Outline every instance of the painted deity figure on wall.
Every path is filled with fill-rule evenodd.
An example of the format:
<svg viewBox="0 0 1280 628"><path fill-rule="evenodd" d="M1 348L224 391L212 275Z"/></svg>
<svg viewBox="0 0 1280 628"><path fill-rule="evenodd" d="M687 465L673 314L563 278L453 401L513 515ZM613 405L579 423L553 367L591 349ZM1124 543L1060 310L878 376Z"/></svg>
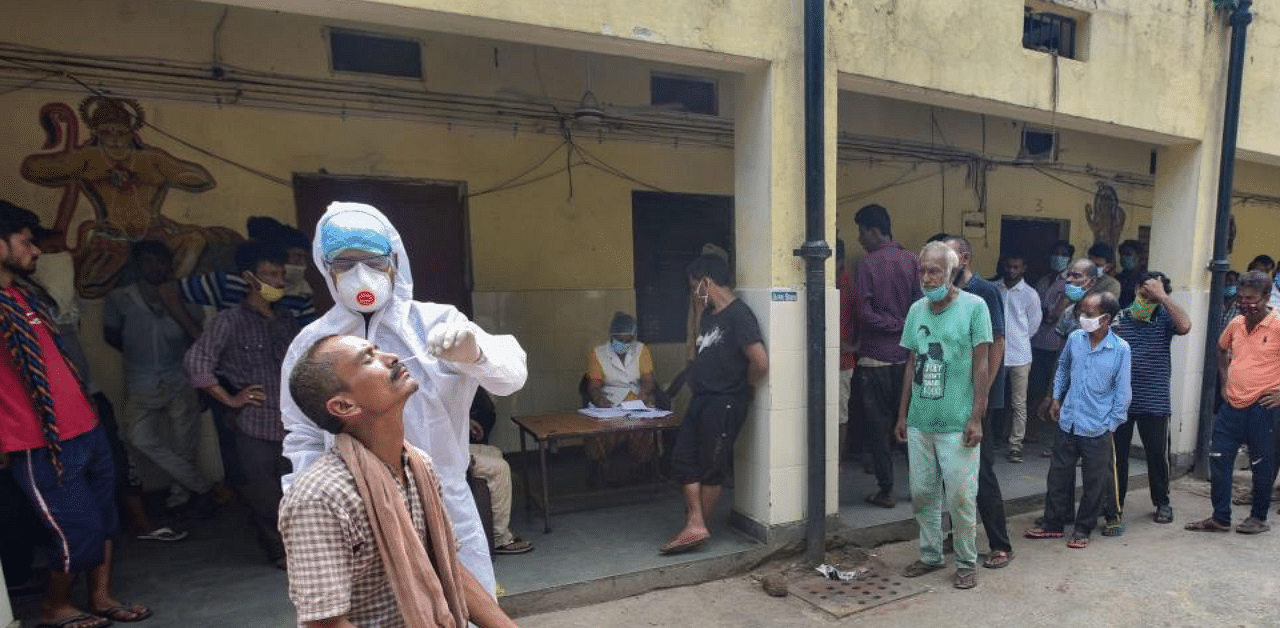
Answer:
<svg viewBox="0 0 1280 628"><path fill-rule="evenodd" d="M43 186L65 188L54 227L66 235L81 192L90 201L94 218L79 224L77 246L69 247L75 258L77 291L84 298L100 298L117 285L129 258L129 244L148 238L165 242L174 253L174 276L182 277L208 268L212 259L241 239L232 229L181 224L161 213L169 188L198 193L214 189L216 182L208 170L198 164L176 158L165 151L144 144L138 133L145 121L145 110L134 100L91 95L80 103L79 113L91 136L87 142L77 145L77 125L74 113L64 103L52 103L43 107L39 118L46 131L45 151L26 157L20 170L24 179Z"/></svg>

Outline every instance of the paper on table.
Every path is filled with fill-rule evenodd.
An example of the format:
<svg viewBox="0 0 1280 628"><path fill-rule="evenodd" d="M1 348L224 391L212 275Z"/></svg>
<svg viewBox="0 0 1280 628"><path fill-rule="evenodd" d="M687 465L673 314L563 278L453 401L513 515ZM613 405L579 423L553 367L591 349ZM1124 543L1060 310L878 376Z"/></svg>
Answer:
<svg viewBox="0 0 1280 628"><path fill-rule="evenodd" d="M578 413L597 419L611 419L626 418L649 419L663 418L672 414L670 411L646 408L642 405L637 409L630 409L624 405L619 407L599 408L592 407L579 409Z"/></svg>
<svg viewBox="0 0 1280 628"><path fill-rule="evenodd" d="M632 411L627 414L630 418L649 419L663 418L672 414L671 411L656 409L647 409L649 410Z"/></svg>
<svg viewBox="0 0 1280 628"><path fill-rule="evenodd" d="M642 400L628 400L622 402L619 407L629 410L645 410L649 409Z"/></svg>
<svg viewBox="0 0 1280 628"><path fill-rule="evenodd" d="M599 419L622 418L628 416L628 410L617 407L601 408L590 407L577 410L579 413L590 417Z"/></svg>

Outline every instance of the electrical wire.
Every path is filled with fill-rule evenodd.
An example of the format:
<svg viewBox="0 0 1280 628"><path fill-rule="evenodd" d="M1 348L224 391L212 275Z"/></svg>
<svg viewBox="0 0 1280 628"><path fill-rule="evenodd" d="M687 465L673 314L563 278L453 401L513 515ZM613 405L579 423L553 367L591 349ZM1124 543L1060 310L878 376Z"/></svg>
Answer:
<svg viewBox="0 0 1280 628"><path fill-rule="evenodd" d="M490 187L477 192L468 194L467 197L476 197L491 193L508 189L513 189L512 185L542 167L563 148L564 148L570 143L566 142L560 142L552 151L547 154L534 165L518 174Z"/></svg>
<svg viewBox="0 0 1280 628"><path fill-rule="evenodd" d="M64 77L94 95L105 96L110 92L92 86L78 75L84 70L96 81L133 85L130 95L153 94L155 99L203 102L220 106L237 105L296 112L395 120L420 120L476 128L515 128L524 123L532 133L565 133L566 117L541 105L489 97L441 93L368 82L300 77L243 68L218 61L224 72L221 79L212 78L208 65L150 57L83 55L0 42L0 61L43 75L0 91L1 96ZM861 160L873 163L965 165L970 171L969 180L981 205L985 197L985 172L996 167L1030 168L1062 184L1085 193L1095 192L1053 175L1049 171L1109 180L1131 186L1152 187L1152 179L1144 174L1065 164L1046 164L976 153L959 148L842 133L836 144L841 162ZM630 141L724 148L733 148L733 120L671 112L647 112L625 116L613 116L598 128L600 134ZM592 168L651 189L661 189L603 161L569 138L569 153L579 152L582 163ZM289 185L288 181L199 147L147 122L148 127L185 146L277 184ZM542 163L476 195L510 189L540 167ZM948 145L949 140L931 109L931 129ZM883 186L837 199L841 204L887 188ZM539 59L534 60L540 88L545 92ZM45 89L62 89L55 81ZM570 154L565 170L575 165ZM914 179L891 184L904 185L915 183ZM1125 203L1149 209L1150 205Z"/></svg>
<svg viewBox="0 0 1280 628"><path fill-rule="evenodd" d="M1077 185L1050 173L1038 167L1031 167L1032 170L1059 183L1077 190L1091 194L1096 194L1097 190L1090 190L1082 186ZM1128 205L1148 209L1153 209L1153 206L1139 203L1132 201L1118 201L1123 205Z"/></svg>
<svg viewBox="0 0 1280 628"><path fill-rule="evenodd" d="M291 182L222 156L187 141L143 119L142 122L144 126L190 149L238 168L272 182L292 188ZM71 73L62 73L63 76L78 84L93 95L104 98L109 97L105 92L89 85ZM13 59L6 59L12 63Z"/></svg>
<svg viewBox="0 0 1280 628"><path fill-rule="evenodd" d="M935 172L929 172L919 177L906 180L907 177L918 169L919 164L915 164L911 168L907 169L895 179L889 183L853 193L843 196L837 198L837 204L845 204L863 199L867 197L886 190L912 184L929 179L940 174Z"/></svg>
<svg viewBox="0 0 1280 628"><path fill-rule="evenodd" d="M591 166L606 173L649 189L661 192L666 192L668 191L658 186L635 177L616 167L611 165L588 151L579 144L574 143L573 148L587 158L587 165Z"/></svg>
<svg viewBox="0 0 1280 628"><path fill-rule="evenodd" d="M16 86L0 91L0 96L2 96L32 88L42 83L58 76L58 74L54 72L50 72L48 75L34 79Z"/></svg>
<svg viewBox="0 0 1280 628"><path fill-rule="evenodd" d="M568 170L569 165L528 180L503 188L493 188L466 195L468 199L490 194L508 191L524 187L539 182L546 180ZM570 165L583 165L584 162L577 162Z"/></svg>

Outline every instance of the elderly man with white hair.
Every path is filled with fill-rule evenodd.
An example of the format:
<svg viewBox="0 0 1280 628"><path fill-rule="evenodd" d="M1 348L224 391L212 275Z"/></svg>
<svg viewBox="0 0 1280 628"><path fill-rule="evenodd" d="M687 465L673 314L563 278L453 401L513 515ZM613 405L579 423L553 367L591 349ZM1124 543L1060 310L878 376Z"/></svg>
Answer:
<svg viewBox="0 0 1280 628"><path fill-rule="evenodd" d="M492 596L495 582L486 536L465 476L469 463L469 410L479 385L496 395L508 395L522 388L527 376L526 354L513 336L488 334L451 305L414 301L412 276L401 236L380 211L365 204L336 202L331 204L316 226L313 253L315 264L322 272L336 304L323 316L303 329L291 344L282 367L281 409L286 435L282 449L293 465L293 473L284 477L286 493L293 479L332 447L333 437L304 415L289 392L288 378L299 358L321 338L330 335L348 335L366 339L382 351L398 355L419 387L404 407L405 436L409 443L429 453L440 481L445 505L459 545L458 558Z"/></svg>
<svg viewBox="0 0 1280 628"><path fill-rule="evenodd" d="M955 251L942 242L930 242L920 254L920 284L924 297L911 305L904 323L901 345L908 350L907 377L903 384L896 437L908 445L912 502L920 533L920 558L904 570L905 577L916 577L944 568L942 522L944 496L952 519L956 569L953 586L961 590L976 587L976 511L983 419L987 407L988 357L993 339L988 307L981 297L960 290L953 284L961 262Z"/></svg>

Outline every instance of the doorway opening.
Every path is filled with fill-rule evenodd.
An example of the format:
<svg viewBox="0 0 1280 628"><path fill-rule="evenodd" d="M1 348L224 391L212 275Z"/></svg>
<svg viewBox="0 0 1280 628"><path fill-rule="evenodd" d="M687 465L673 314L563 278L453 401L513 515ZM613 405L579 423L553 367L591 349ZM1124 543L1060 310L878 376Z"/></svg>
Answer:
<svg viewBox="0 0 1280 628"><path fill-rule="evenodd" d="M1025 272L1026 282L1033 286L1040 277L1050 273L1049 259L1052 254L1054 243L1059 240L1069 240L1070 228L1070 221L1065 219L1050 219L1012 216L1014 217L1003 217L1001 222L1000 255L1002 261L1006 256L1016 253L1025 256L1027 267Z"/></svg>
<svg viewBox="0 0 1280 628"><path fill-rule="evenodd" d="M733 267L733 197L727 196L640 191L633 191L632 196L632 216L634 256L634 278L639 336L646 343L685 342L689 297L686 268L700 253L705 244L714 244L728 252L731 272Z"/></svg>

